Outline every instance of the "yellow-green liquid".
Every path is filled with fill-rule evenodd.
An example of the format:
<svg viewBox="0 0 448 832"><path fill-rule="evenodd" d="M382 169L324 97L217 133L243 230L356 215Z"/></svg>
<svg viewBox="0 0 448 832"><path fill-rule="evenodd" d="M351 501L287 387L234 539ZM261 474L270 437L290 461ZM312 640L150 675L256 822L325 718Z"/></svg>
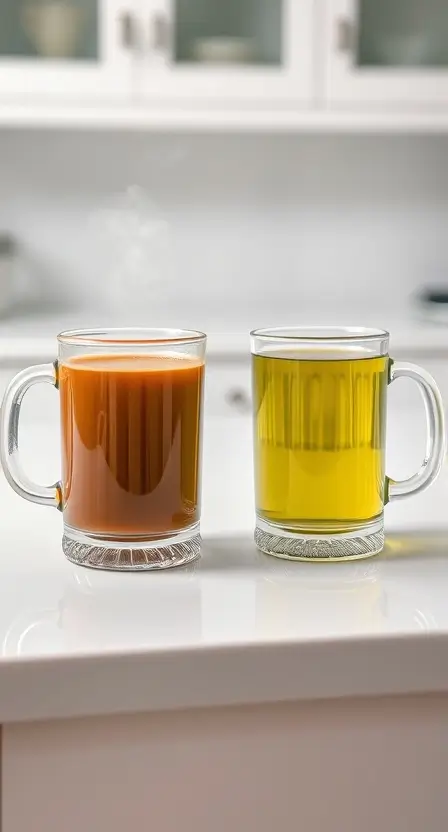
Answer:
<svg viewBox="0 0 448 832"><path fill-rule="evenodd" d="M384 466L386 393L388 376L388 357L339 360L338 353L304 359L299 352L286 351L274 356L253 356L255 482L257 513L265 520L300 530L323 529L333 524L342 531L351 524L371 520L383 511L385 479Z"/></svg>

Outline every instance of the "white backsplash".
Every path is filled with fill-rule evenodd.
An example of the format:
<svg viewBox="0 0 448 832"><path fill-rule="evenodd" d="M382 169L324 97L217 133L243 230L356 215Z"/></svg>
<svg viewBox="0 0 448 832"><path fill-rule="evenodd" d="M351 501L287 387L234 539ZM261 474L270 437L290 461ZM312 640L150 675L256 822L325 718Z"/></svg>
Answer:
<svg viewBox="0 0 448 832"><path fill-rule="evenodd" d="M41 304L86 306L90 309L115 309L142 322L184 319L205 321L253 319L256 324L280 318L283 310L302 321L308 310L366 304L366 309L398 305L423 283L448 281L448 245L446 241L448 214L448 137L342 136L212 136L58 132L4 132L0 133L0 227L13 231L22 245L28 280ZM112 285L110 246L98 230L98 220L135 184L154 202L161 222L167 224L167 245L150 288L135 286L119 296Z"/></svg>

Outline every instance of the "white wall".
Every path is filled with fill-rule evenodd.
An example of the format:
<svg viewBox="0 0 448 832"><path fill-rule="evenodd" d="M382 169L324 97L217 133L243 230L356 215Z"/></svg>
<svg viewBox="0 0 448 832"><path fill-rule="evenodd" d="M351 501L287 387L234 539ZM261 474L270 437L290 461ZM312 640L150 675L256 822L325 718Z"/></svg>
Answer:
<svg viewBox="0 0 448 832"><path fill-rule="evenodd" d="M329 306L366 303L370 309L397 303L424 282L448 281L448 245L445 241L448 215L448 137L264 136L181 136L24 132L0 132L0 226L13 230L23 244L28 273L37 292L53 302L119 308L122 315L129 291L115 285L110 272L124 272L116 237L99 232L98 212L116 204L116 194L137 183L158 205L157 220L168 221L170 250L160 256L161 238L157 237L155 284L150 290L139 286L142 252L135 249L128 279L134 285L139 319L148 322L170 314L170 320L185 312L186 304L193 305L204 326L211 318L250 318L259 324L282 316L282 309L302 319L320 301ZM144 250L152 260L151 245L145 237ZM130 316L138 313L127 300Z"/></svg>

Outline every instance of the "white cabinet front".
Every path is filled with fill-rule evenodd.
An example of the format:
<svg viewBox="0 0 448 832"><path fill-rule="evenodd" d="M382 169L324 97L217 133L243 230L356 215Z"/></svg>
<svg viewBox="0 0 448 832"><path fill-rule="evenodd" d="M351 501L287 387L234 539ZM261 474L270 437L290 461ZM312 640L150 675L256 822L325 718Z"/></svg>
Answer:
<svg viewBox="0 0 448 832"><path fill-rule="evenodd" d="M243 99L249 99L270 105L287 100L308 102L312 96L313 0L204 0L142 0L143 12L143 31L147 33L145 54L144 87L148 99L188 99L190 104L206 99L209 106L237 103Z"/></svg>
<svg viewBox="0 0 448 832"><path fill-rule="evenodd" d="M63 104L77 100L81 103L87 99L128 97L131 93L133 69L136 63L138 31L137 0L0 0L0 100L16 103L36 103L36 95L44 97L53 103L57 101Z"/></svg>
<svg viewBox="0 0 448 832"><path fill-rule="evenodd" d="M448 102L448 2L444 0L360 0L327 0L326 29L324 44L326 67L326 87L329 103L350 103L368 108L370 104L387 106L391 102L422 107Z"/></svg>

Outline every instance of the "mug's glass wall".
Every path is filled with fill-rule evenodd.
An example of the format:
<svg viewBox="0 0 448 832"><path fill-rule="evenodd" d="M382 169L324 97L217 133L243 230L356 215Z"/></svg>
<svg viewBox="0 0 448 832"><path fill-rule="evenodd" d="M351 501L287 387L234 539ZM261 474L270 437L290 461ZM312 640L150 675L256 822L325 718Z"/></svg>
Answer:
<svg viewBox="0 0 448 832"><path fill-rule="evenodd" d="M317 329L301 330L299 338L285 330L254 333L253 342L254 449L257 525L262 533L275 535L283 530L304 540L308 536L362 535L368 526L374 533L382 515L384 502L386 401L388 374L387 334L379 333L344 339L344 331Z"/></svg>

